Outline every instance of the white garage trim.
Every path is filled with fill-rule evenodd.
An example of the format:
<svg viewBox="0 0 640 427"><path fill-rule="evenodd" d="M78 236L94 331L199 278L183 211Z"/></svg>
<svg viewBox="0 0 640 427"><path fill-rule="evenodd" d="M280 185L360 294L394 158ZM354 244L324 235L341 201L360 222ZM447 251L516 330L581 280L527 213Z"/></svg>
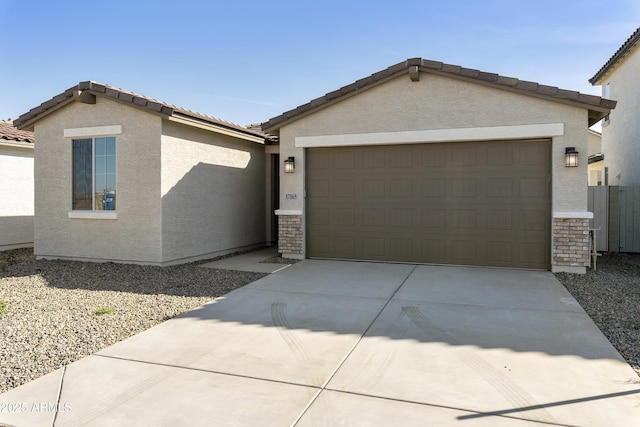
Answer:
<svg viewBox="0 0 640 427"><path fill-rule="evenodd" d="M310 136L300 136L295 138L295 146L301 148L378 145L425 143L455 142L472 141L512 139L546 138L564 135L564 123L551 123L549 124L519 125L511 126L482 127L409 131L366 133Z"/></svg>

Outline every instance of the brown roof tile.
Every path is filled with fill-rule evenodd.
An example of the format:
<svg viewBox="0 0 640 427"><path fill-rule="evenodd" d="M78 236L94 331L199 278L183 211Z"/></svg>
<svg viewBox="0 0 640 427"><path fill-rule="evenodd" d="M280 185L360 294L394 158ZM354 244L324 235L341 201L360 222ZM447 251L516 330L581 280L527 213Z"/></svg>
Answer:
<svg viewBox="0 0 640 427"><path fill-rule="evenodd" d="M606 75L617 63L620 59L626 55L634 46L636 42L640 39L640 26L634 32L611 57L589 81L592 85L596 85L600 79Z"/></svg>
<svg viewBox="0 0 640 427"><path fill-rule="evenodd" d="M85 81L78 84L55 96L51 99L32 109L15 120L14 124L19 127L38 118L38 116L70 100L76 95L78 91L87 91L90 93L100 95L135 105L166 116L179 115L238 131L251 135L267 139L273 137L259 130L250 128L214 117L195 112L166 103L115 87L91 81Z"/></svg>
<svg viewBox="0 0 640 427"><path fill-rule="evenodd" d="M7 121L3 120L0 123L0 140L5 140L19 142L34 143L34 136L33 132L25 131L17 129L13 124L14 123L10 120Z"/></svg>
<svg viewBox="0 0 640 427"><path fill-rule="evenodd" d="M317 98L308 103L286 112L263 123L262 129L266 131L276 130L284 123L312 110L320 108L337 99L352 94L356 91L370 86L381 80L397 76L403 73L408 73L410 67L419 66L422 71L458 78L476 80L480 83L529 95L545 97L560 102L570 102L589 109L590 125L595 123L607 114L609 110L615 107L616 102L591 95L587 95L574 91L566 90L555 87L509 77L431 60L419 58L411 58L376 73Z"/></svg>

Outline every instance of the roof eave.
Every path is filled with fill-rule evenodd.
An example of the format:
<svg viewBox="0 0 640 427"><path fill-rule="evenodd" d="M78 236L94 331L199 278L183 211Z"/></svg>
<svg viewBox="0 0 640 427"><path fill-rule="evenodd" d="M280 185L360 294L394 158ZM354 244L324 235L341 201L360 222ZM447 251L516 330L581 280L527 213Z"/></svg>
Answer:
<svg viewBox="0 0 640 427"><path fill-rule="evenodd" d="M174 114L166 118L170 121L210 131L261 144L265 144L266 137L252 133L246 132L232 128L223 126L219 124L207 121L187 115L178 113L174 113Z"/></svg>
<svg viewBox="0 0 640 427"><path fill-rule="evenodd" d="M34 143L32 142L21 141L0 139L0 146L23 149L32 150L34 149Z"/></svg>
<svg viewBox="0 0 640 427"><path fill-rule="evenodd" d="M592 85L598 85L601 81L618 63L624 57L634 48L637 41L640 40L640 26L623 44L601 68L593 77L588 80Z"/></svg>
<svg viewBox="0 0 640 427"><path fill-rule="evenodd" d="M403 74L410 74L412 81L416 81L415 72L415 67L419 68L420 72L424 72L465 81L515 93L539 98L554 102L588 109L588 122L590 127L609 114L611 109L615 108L616 101L603 99L594 95L587 95L574 91L570 91L491 73L419 58L412 58L355 82L336 90L263 123L262 130L269 133L277 133L278 129L288 124L387 81Z"/></svg>
<svg viewBox="0 0 640 427"><path fill-rule="evenodd" d="M270 137L261 132L208 116L187 110L146 97L92 81L85 81L69 89L19 117L14 123L19 129L33 130L35 122L49 114L75 101L91 104L95 103L95 97L100 96L110 99L161 117L193 126L263 144Z"/></svg>
<svg viewBox="0 0 640 427"><path fill-rule="evenodd" d="M399 76L410 72L409 63L411 59L394 65L388 68L356 81L324 95L273 118L261 124L261 127L264 132L271 134L278 134L278 129L289 123L300 119L321 109L328 107L386 82Z"/></svg>

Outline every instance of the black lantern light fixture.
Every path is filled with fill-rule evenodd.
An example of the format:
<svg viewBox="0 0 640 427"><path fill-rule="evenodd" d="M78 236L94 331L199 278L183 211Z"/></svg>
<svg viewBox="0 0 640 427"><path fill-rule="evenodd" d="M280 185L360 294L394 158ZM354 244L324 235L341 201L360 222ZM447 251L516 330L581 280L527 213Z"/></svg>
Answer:
<svg viewBox="0 0 640 427"><path fill-rule="evenodd" d="M287 173L293 173L295 169L295 161L294 157L289 157L285 160L284 161L284 172Z"/></svg>
<svg viewBox="0 0 640 427"><path fill-rule="evenodd" d="M565 150L565 166L568 167L577 167L578 165L578 151L575 150L575 147L566 147Z"/></svg>

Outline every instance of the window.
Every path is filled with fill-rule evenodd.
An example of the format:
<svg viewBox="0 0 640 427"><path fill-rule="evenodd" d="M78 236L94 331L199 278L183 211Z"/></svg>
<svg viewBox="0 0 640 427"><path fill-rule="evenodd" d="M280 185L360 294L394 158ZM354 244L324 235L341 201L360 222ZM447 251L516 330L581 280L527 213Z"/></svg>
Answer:
<svg viewBox="0 0 640 427"><path fill-rule="evenodd" d="M73 172L72 210L107 210L112 211L116 209L116 137L100 137L85 139L74 139L72 144Z"/></svg>

